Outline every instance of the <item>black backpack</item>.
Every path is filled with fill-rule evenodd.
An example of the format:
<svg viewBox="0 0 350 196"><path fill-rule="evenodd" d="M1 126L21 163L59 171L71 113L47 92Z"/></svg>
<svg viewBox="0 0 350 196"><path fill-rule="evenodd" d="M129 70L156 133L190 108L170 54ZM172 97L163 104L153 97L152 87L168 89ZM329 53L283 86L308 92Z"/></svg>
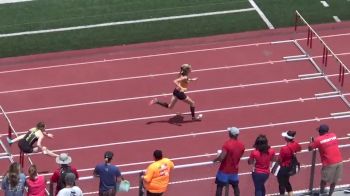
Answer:
<svg viewBox="0 0 350 196"><path fill-rule="evenodd" d="M289 148L292 152L292 154L293 152L291 161L288 171L288 175L291 176L295 175L296 174L300 171L300 164L298 160L297 159L296 155L290 147Z"/></svg>
<svg viewBox="0 0 350 196"><path fill-rule="evenodd" d="M70 166L63 166L65 167L61 167L60 170L60 174L59 179L57 183L58 190L60 190L64 188L65 188L66 185L65 180L65 176L69 173L73 173L75 175L72 170Z"/></svg>

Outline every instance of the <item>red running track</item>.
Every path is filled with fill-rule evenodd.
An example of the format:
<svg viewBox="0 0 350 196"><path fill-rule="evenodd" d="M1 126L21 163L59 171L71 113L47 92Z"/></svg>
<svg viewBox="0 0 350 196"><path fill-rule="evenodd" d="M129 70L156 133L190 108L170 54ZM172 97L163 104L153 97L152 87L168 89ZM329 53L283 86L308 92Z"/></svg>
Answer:
<svg viewBox="0 0 350 196"><path fill-rule="evenodd" d="M257 135L262 133L267 135L272 146L283 145L283 140L280 136L281 132L288 129L296 130L298 141L307 142L310 136L316 136L315 127L321 123L328 123L339 137L346 137L349 118L335 119L331 117L331 113L348 111L349 107L338 97L323 99L316 99L315 94L326 93L333 90L323 77L307 80L300 80L299 75L317 73L315 68L308 60L287 62L282 57L303 54L293 42L272 42L295 39L305 48L305 33L295 33L290 29L272 30L201 38L179 40L79 51L66 52L5 59L0 59L0 103L7 112L15 128L20 132L27 130L40 120L45 121L49 129L55 136L54 140L45 140L45 145L57 152L68 152L73 159L73 165L79 168L82 177L91 176L93 167L102 160L104 151L111 150L117 154L114 161L123 172L145 169L152 160L152 152L156 149L162 149L167 157L173 159L176 165L210 161L227 138L226 127L236 126L241 128L240 140L250 149ZM193 76L200 77L198 81L191 84L188 95L196 101L197 110L205 116L203 122L191 122L188 113L188 106L180 101L172 111L155 106L150 107L146 103L155 96L168 101L173 87L172 81L176 76L179 66L184 63L192 64L194 68ZM214 195L215 189L214 178L218 165L209 165L187 169L176 169L172 174L172 182L166 195ZM345 64L350 64L350 57L348 47L350 40L350 27L349 23L316 26L320 33L339 56ZM251 169L243 159L240 165L240 183L242 195L253 195L253 185L249 173ZM41 171L53 171L57 166L52 158L39 154L32 154L31 158ZM292 179L294 190L307 189L309 171L306 167L300 175ZM78 181L84 192L94 194L98 187L98 179ZM278 189L275 177L271 176L266 186L268 193L275 193ZM338 69L334 66L329 66L326 72L332 82L336 83ZM314 50L309 51L316 62L322 61L319 50L320 46L314 44ZM302 164L309 164L311 154L303 153L299 156ZM5 173L9 161L1 158L0 172ZM0 122L1 133L6 135L7 125L3 118ZM127 175L133 186L137 186L137 175ZM18 148L14 145L10 149L18 161ZM350 179L345 175L340 184L350 184ZM344 159L348 159L349 149L342 149ZM350 87L344 85L343 90L347 98ZM127 195L136 195L136 189L132 189ZM344 173L348 172L347 161ZM244 155L249 156L249 149ZM345 80L350 82L347 74ZM320 178L317 172L316 181ZM182 112L183 116L175 115ZM346 144L346 139L340 142ZM5 135L1 138L4 142Z"/></svg>

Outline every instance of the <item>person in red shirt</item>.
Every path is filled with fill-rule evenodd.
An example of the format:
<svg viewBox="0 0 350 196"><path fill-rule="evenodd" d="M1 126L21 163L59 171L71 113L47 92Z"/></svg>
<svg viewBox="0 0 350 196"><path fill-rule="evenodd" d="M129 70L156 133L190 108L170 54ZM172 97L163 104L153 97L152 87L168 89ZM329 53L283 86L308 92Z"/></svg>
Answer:
<svg viewBox="0 0 350 196"><path fill-rule="evenodd" d="M53 195L53 184L56 183L57 183L55 196L56 195L57 195L60 190L66 187L63 186L63 188L60 181L60 177L62 173L71 173L75 174L77 180L79 177L79 176L76 168L73 167L69 165L72 161L72 158L65 153L61 153L56 159L56 163L60 165L60 167L55 171L51 177L50 182L50 195ZM66 171L68 172L65 172Z"/></svg>
<svg viewBox="0 0 350 196"><path fill-rule="evenodd" d="M290 168L289 168L294 154L301 151L301 145L298 143L294 141L294 140L296 133L295 131L286 131L281 134L284 138L287 143L285 146L281 147L278 159L278 162L281 167L277 175L277 177L279 185L279 189L280 195L284 195L285 191L287 191L289 196L293 196L293 192L292 187L289 180L290 178L289 172Z"/></svg>
<svg viewBox="0 0 350 196"><path fill-rule="evenodd" d="M254 146L252 146L256 149L252 151L248 160L248 164L254 164L254 168L252 174L252 178L254 183L255 189L255 196L263 196L266 194L266 190L264 185L267 180L269 176L270 171L269 166L270 166L270 162L274 160L275 158L275 152L268 144L268 140L266 136L264 135L259 135L256 139Z"/></svg>
<svg viewBox="0 0 350 196"><path fill-rule="evenodd" d="M325 124L318 126L319 136L315 140L310 142L308 149L310 151L317 148L319 152L321 158L322 166L321 173L320 192L321 194L325 193L325 187L327 183L330 183L330 189L328 195L331 196L334 191L335 186L337 182L340 178L343 170L342 158L339 147L337 138L335 134L329 132L329 126Z"/></svg>
<svg viewBox="0 0 350 196"><path fill-rule="evenodd" d="M245 150L244 146L239 140L238 142L239 129L235 127L230 127L232 128L228 128L229 136L229 140L226 141L222 147L221 153L212 162L221 162L220 166L217 173L215 182L217 185L216 196L221 196L222 194L223 187L229 184L231 184L233 188L235 196L240 196L238 173L238 166L241 158Z"/></svg>
<svg viewBox="0 0 350 196"><path fill-rule="evenodd" d="M46 183L44 177L45 176L38 176L36 165L31 165L28 170L29 178L26 179L26 186L28 187L27 196L46 196L46 192L45 187L46 189Z"/></svg>

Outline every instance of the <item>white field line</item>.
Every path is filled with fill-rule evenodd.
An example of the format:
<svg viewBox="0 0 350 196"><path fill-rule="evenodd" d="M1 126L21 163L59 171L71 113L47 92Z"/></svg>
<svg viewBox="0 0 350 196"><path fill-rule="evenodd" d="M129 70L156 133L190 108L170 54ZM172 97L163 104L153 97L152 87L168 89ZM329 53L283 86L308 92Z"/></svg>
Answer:
<svg viewBox="0 0 350 196"><path fill-rule="evenodd" d="M252 8L247 8L245 9L231 10L212 12L201 13L176 16L161 17L157 18L153 18L134 20L127 21L113 22L104 23L91 25L87 25L68 27L52 29L43 30L29 31L13 33L4 34L0 34L0 38L5 37L10 37L26 35L30 35L48 33L56 32L69 31L87 29L105 27L122 25L131 24L143 23L160 21L173 20L201 17L228 14L253 11L255 10Z"/></svg>
<svg viewBox="0 0 350 196"><path fill-rule="evenodd" d="M329 4L325 1L320 1L321 4L325 7L329 7Z"/></svg>
<svg viewBox="0 0 350 196"><path fill-rule="evenodd" d="M333 16L333 19L337 22L341 22L341 21L338 16Z"/></svg>
<svg viewBox="0 0 350 196"><path fill-rule="evenodd" d="M204 49L193 50L179 51L177 52L163 53L148 55L137 56L131 57L118 58L110 59L106 59L94 61L88 61L76 63L62 64L32 68L18 69L12 70L0 71L0 74L17 72L28 71L57 68L63 67L74 66L90 64L99 63L100 63L129 60L146 58L150 58L162 56L166 56L182 54L201 52L210 51L222 50L236 48L255 46L272 44L272 42L257 42L257 43L238 45L229 46L223 47L208 48ZM346 33L342 34L334 34L325 36L321 36L321 38L328 38L344 36L349 36L350 34L350 33ZM306 40L306 38L301 38L299 39L295 39L298 40ZM317 38L312 38L315 39Z"/></svg>
<svg viewBox="0 0 350 196"><path fill-rule="evenodd" d="M269 29L275 29L271 22L268 19L262 11L256 4L253 0L249 0L250 3L254 8L262 19L266 24L267 25Z"/></svg>
<svg viewBox="0 0 350 196"><path fill-rule="evenodd" d="M21 2L34 1L32 0L0 0L0 4L4 4L15 3Z"/></svg>
<svg viewBox="0 0 350 196"><path fill-rule="evenodd" d="M72 83L57 85L45 86L29 88L12 90L0 91L0 94L16 93L18 92L33 91L38 90L49 89L74 86L85 85L104 83L120 81L136 79L151 78L162 76L173 75L177 74L179 72L169 72L167 73L154 74L146 75L135 76L120 78L116 78L104 80L99 80L84 82ZM198 72L211 71L225 69L229 69L245 67L252 66L270 64L286 62L286 60L277 60L275 61L267 61L255 63L232 65L217 67L202 69L193 70L192 72ZM350 53L350 52L348 53L343 53L335 54L338 56L349 55ZM312 58L320 58L323 56L315 56L313 57L309 57Z"/></svg>

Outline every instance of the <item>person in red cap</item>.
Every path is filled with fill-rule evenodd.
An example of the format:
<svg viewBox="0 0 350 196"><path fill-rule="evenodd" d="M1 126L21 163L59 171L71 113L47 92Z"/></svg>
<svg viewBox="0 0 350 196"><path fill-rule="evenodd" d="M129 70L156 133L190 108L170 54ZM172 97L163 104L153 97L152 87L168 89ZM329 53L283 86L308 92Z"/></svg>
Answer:
<svg viewBox="0 0 350 196"><path fill-rule="evenodd" d="M294 154L301 151L301 145L298 143L294 141L294 140L296 133L295 131L286 131L281 134L284 138L287 143L285 146L281 147L280 152L278 158L278 162L281 167L277 175L278 182L279 184L279 191L280 195L284 195L286 190L288 192L288 196L292 196L293 192L292 187L289 180L290 178L289 172L291 163L292 163L293 154Z"/></svg>
<svg viewBox="0 0 350 196"><path fill-rule="evenodd" d="M190 105L190 109L192 118L192 120L201 120L203 114L199 114L197 117L195 114L195 102L188 96L184 93L188 90L188 85L191 81L195 81L199 78L190 78L189 75L192 69L190 64L183 64L180 69L179 77L173 81L176 86L173 92L173 95L169 103L159 101L157 98L151 100L149 104L150 105L157 104L163 107L171 109L173 108L177 101L177 100L181 100Z"/></svg>
<svg viewBox="0 0 350 196"><path fill-rule="evenodd" d="M308 147L309 151L314 149L318 149L321 159L322 164L321 175L320 190L320 194L325 194L325 187L327 183L330 183L330 189L328 195L331 196L334 191L336 183L341 177L343 169L342 158L338 143L338 139L334 133L329 132L329 128L327 124L323 124L318 127L319 136L315 140L310 142Z"/></svg>

